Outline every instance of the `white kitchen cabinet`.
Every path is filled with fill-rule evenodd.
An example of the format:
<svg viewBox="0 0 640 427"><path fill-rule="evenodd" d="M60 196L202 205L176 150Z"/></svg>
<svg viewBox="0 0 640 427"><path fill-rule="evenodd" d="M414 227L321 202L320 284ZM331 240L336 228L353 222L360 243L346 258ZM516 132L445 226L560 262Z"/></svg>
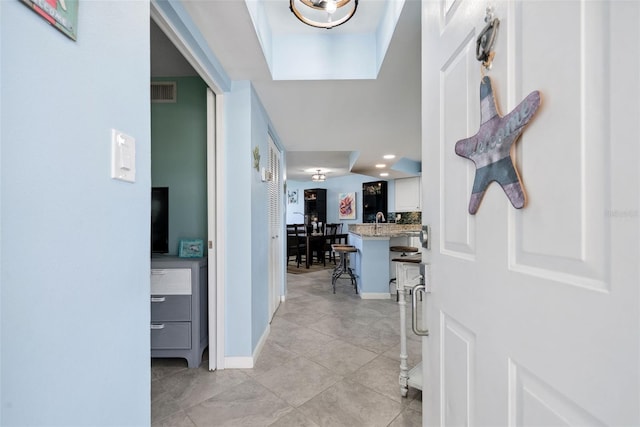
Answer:
<svg viewBox="0 0 640 427"><path fill-rule="evenodd" d="M413 177L409 178L395 179L395 212L406 212L421 211L421 177Z"/></svg>

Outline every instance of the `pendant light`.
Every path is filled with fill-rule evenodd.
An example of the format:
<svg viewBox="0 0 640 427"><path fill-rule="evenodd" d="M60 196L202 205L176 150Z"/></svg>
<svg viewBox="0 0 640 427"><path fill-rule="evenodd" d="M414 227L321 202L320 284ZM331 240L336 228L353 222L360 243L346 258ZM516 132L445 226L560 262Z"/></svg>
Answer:
<svg viewBox="0 0 640 427"><path fill-rule="evenodd" d="M312 175L312 181L317 182L324 182L326 179L326 175L322 173L320 169L319 170L318 168L317 173Z"/></svg>
<svg viewBox="0 0 640 427"><path fill-rule="evenodd" d="M314 27L330 29L346 22L354 15L358 5L358 0L290 0L290 10L301 22Z"/></svg>

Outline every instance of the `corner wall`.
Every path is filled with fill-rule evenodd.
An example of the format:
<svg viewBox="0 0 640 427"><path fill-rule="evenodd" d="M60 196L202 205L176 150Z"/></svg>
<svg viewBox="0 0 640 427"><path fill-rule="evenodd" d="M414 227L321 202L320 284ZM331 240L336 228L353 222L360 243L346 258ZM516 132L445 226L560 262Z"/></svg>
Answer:
<svg viewBox="0 0 640 427"><path fill-rule="evenodd" d="M114 426L115 425L150 425L149 309L149 243L150 209L149 2L81 2L78 24L78 40L74 43L19 1L1 1L0 8L1 111L0 122L0 233L0 314L2 358L0 368L2 425ZM136 182L132 184L110 179L112 127L136 138Z"/></svg>
<svg viewBox="0 0 640 427"><path fill-rule="evenodd" d="M268 136L270 131L277 144L277 136L272 130L269 118L249 81L234 81L230 92L225 94L225 152L227 165L225 214L227 219L227 237L225 250L227 254L225 298L226 311L225 328L225 355L227 367L250 367L256 346L268 328L269 281L268 248L269 243L268 204L267 184L261 181L260 168L267 167L268 155ZM255 170L253 151L257 147L260 154L259 169Z"/></svg>

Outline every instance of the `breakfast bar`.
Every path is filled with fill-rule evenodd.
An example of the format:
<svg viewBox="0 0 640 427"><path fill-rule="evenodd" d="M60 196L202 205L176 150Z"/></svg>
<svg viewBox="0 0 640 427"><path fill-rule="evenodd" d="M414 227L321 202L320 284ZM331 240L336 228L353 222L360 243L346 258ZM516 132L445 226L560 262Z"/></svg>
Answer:
<svg viewBox="0 0 640 427"><path fill-rule="evenodd" d="M349 243L356 247L358 252L351 255L350 263L357 279L357 287L362 299L388 299L390 296L389 281L395 273L390 264L390 246L398 244L404 244L418 238L420 230L420 224L350 224L349 229Z"/></svg>

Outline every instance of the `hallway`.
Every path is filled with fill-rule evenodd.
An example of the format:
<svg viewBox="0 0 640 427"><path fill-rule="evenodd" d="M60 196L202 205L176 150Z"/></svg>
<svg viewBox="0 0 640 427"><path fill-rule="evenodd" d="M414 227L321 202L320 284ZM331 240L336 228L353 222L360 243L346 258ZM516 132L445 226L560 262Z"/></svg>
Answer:
<svg viewBox="0 0 640 427"><path fill-rule="evenodd" d="M178 359L153 359L151 365L151 419L154 426L298 426L421 426L421 391L410 389L408 398L401 398L398 385L399 363L399 314L395 298L388 300L361 300L345 280L339 280L335 296L331 290L330 269L304 274L288 274L288 288L287 301L281 304L272 322L270 334L254 368L246 370L231 369L213 372L207 371L205 362L199 369L187 369L185 361ZM409 366L414 366L420 359L420 338L408 333Z"/></svg>

